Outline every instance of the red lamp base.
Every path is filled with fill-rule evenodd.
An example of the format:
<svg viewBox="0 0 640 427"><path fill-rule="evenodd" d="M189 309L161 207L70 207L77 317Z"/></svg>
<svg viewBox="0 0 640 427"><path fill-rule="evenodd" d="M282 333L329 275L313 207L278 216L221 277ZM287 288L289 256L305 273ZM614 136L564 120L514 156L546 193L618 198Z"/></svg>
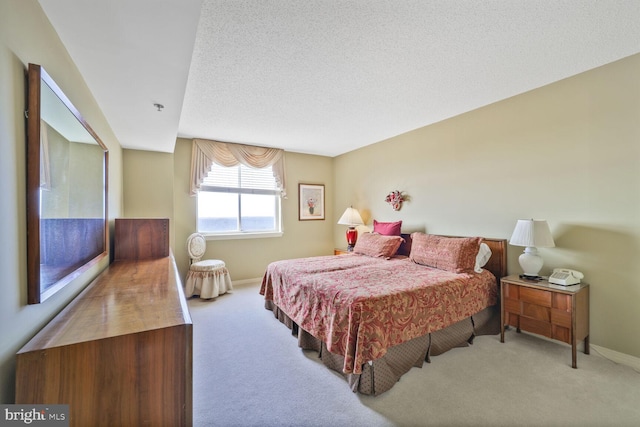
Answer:
<svg viewBox="0 0 640 427"><path fill-rule="evenodd" d="M348 246L347 247L347 251L352 251L356 243L358 235L358 233L355 227L349 227L346 232L346 237Z"/></svg>

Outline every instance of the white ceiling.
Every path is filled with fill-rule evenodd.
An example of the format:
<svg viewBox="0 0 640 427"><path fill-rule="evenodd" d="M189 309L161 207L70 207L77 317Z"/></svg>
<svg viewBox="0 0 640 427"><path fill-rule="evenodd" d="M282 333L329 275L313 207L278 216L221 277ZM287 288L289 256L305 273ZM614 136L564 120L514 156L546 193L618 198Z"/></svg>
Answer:
<svg viewBox="0 0 640 427"><path fill-rule="evenodd" d="M413 130L640 52L640 0L483 0L411 1L389 0L272 0L256 1L220 0L39 0L123 147L172 153L177 137L200 138L284 148L289 151L334 156ZM165 105L159 113L153 103Z"/></svg>

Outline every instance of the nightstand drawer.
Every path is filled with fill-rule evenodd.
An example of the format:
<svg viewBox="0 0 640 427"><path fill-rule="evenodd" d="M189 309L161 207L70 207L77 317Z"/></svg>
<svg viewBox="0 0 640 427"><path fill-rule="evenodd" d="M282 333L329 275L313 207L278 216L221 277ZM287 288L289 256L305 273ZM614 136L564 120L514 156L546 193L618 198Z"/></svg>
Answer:
<svg viewBox="0 0 640 427"><path fill-rule="evenodd" d="M571 344L571 329L554 325L552 325L552 336L551 338L564 342L568 344Z"/></svg>
<svg viewBox="0 0 640 427"><path fill-rule="evenodd" d="M524 317L520 317L520 329L530 332L548 337L551 337L551 324L548 322L533 319Z"/></svg>
<svg viewBox="0 0 640 427"><path fill-rule="evenodd" d="M551 309L551 324L558 325L567 328L571 328L571 324L572 320L570 312L562 311L563 310Z"/></svg>
<svg viewBox="0 0 640 427"><path fill-rule="evenodd" d="M518 286L505 283L506 284L502 284L503 290L503 296L506 298L517 300L519 299L519 291L520 287Z"/></svg>
<svg viewBox="0 0 640 427"><path fill-rule="evenodd" d="M533 289L525 287L520 288L520 300L528 302L534 304L547 307L551 307L552 293L548 291Z"/></svg>
<svg viewBox="0 0 640 427"><path fill-rule="evenodd" d="M571 295L555 293L553 296L553 308L554 308L570 312L572 311L572 299Z"/></svg>
<svg viewBox="0 0 640 427"><path fill-rule="evenodd" d="M546 322L550 322L550 308L534 304L526 303L528 302L523 302L522 307L522 315L527 317Z"/></svg>
<svg viewBox="0 0 640 427"><path fill-rule="evenodd" d="M521 314L521 305L520 301L508 298L507 297L504 301L504 308L506 312L517 314Z"/></svg>

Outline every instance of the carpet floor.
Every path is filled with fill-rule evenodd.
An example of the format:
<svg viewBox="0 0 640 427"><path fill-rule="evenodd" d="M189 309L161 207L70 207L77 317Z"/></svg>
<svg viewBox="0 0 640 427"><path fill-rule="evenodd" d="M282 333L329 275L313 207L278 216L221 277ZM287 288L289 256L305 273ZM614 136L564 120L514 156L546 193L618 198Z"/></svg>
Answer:
<svg viewBox="0 0 640 427"><path fill-rule="evenodd" d="M259 295L259 283L241 286L213 300L190 299L188 303L194 326L193 361L193 426L247 427L252 426L338 427L405 426L640 426L640 373L602 357L592 350L590 356L578 352L578 369L571 369L571 350L569 346L511 330L506 331L505 343L500 343L499 335L477 337L471 347L455 349L433 358L431 363L411 370L390 390L377 397L354 394L340 375L327 369L318 358L316 352L301 350L287 328L265 309L263 297Z"/></svg>

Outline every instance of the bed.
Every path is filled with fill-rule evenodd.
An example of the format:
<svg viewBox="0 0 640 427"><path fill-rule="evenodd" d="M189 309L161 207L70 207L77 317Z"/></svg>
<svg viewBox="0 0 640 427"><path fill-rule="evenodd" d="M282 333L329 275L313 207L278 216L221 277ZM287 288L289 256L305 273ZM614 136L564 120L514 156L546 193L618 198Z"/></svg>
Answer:
<svg viewBox="0 0 640 427"><path fill-rule="evenodd" d="M259 293L265 297L265 308L290 329L303 350L316 350L325 365L343 375L354 392L371 395L378 395L388 390L412 367L422 367L424 362L455 347L471 345L474 336L499 333L498 280L506 274L506 239L439 236L422 233L404 234L400 236L383 236L376 233L364 233L351 254L276 261L268 265Z"/></svg>

